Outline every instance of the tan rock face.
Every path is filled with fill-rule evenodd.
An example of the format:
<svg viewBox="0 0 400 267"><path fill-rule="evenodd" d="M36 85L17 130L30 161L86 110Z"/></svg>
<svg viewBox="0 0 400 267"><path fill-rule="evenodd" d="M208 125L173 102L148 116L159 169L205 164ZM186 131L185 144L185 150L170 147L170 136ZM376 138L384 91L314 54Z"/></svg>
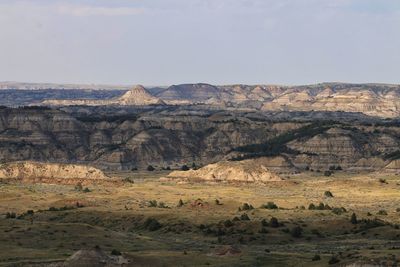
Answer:
<svg viewBox="0 0 400 267"><path fill-rule="evenodd" d="M29 162L15 162L13 163L8 163L0 165L0 179L33 182L37 182L69 184L75 184L78 182L82 182L85 184L95 181L106 180L109 178L101 171L93 167L81 165L49 163Z"/></svg>
<svg viewBox="0 0 400 267"><path fill-rule="evenodd" d="M236 182L245 183L266 183L274 181L282 181L283 179L276 174L272 172L262 163L263 159L258 159L256 160L230 161L223 161L216 163L207 165L197 170L181 171L175 171L169 174L167 178L176 178L191 181L220 182L225 182L232 183Z"/></svg>

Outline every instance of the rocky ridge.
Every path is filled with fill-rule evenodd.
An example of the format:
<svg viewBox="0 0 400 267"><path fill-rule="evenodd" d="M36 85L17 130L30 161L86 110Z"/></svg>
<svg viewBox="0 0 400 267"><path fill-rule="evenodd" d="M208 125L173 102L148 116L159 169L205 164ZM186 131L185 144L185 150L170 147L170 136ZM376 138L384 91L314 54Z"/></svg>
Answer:
<svg viewBox="0 0 400 267"><path fill-rule="evenodd" d="M44 105L55 106L69 106L73 105L94 106L120 105L121 106L130 106L153 105L163 105L164 103L162 100L150 94L146 90L143 86L137 85L132 89L128 91L121 96L116 98L110 99L99 100L85 99L61 100L45 100L41 103Z"/></svg>
<svg viewBox="0 0 400 267"><path fill-rule="evenodd" d="M10 181L37 182L49 183L66 184L75 184L80 183L84 185L98 182L110 180L110 177L106 176L102 171L93 167L81 165L52 163L30 162L13 162L0 165L0 180Z"/></svg>
<svg viewBox="0 0 400 267"><path fill-rule="evenodd" d="M261 159L254 159L239 161L222 161L212 164L207 165L197 170L179 171L174 171L169 174L167 178L162 178L162 180L181 180L191 182L199 181L208 182L242 183L264 183L282 181L281 177L274 173L263 163L264 159L260 158Z"/></svg>

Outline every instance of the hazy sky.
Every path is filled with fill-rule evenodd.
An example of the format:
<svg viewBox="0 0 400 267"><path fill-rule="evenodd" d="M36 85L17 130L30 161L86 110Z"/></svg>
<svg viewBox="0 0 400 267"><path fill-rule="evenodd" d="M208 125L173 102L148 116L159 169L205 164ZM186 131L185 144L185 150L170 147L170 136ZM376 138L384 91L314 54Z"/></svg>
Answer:
<svg viewBox="0 0 400 267"><path fill-rule="evenodd" d="M328 81L400 83L400 0L107 0L71 0L67 1L47 0L0 0L0 81L91 83L165 85L189 82L205 82L217 84L242 83L254 84L259 83L300 84Z"/></svg>

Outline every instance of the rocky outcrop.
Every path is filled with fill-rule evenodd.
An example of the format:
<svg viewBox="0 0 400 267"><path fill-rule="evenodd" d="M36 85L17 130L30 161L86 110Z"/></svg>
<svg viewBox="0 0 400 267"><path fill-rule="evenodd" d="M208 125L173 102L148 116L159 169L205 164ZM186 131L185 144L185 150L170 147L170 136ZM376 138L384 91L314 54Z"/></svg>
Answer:
<svg viewBox="0 0 400 267"><path fill-rule="evenodd" d="M400 159L397 159L390 162L390 163L386 165L384 169L387 171L394 172L400 172Z"/></svg>
<svg viewBox="0 0 400 267"><path fill-rule="evenodd" d="M42 102L43 105L58 106L69 106L73 105L92 106L105 106L110 105L131 106L154 105L162 105L165 103L160 99L149 94L143 86L138 85L121 96L113 99L98 100L88 99L59 100L46 100Z"/></svg>
<svg viewBox="0 0 400 267"><path fill-rule="evenodd" d="M12 163L0 164L0 180L11 181L38 182L60 184L75 184L79 183L84 184L89 184L98 181L105 181L110 178L103 173L103 172L96 168L82 165L48 163L30 162L16 162Z"/></svg>
<svg viewBox="0 0 400 267"><path fill-rule="evenodd" d="M236 161L223 161L207 165L197 170L181 171L174 171L169 174L167 178L174 179L180 179L180 180L196 182L196 181L209 182L236 183L234 182L243 183L263 183L274 182L283 180L281 177L274 173L263 164L263 159Z"/></svg>

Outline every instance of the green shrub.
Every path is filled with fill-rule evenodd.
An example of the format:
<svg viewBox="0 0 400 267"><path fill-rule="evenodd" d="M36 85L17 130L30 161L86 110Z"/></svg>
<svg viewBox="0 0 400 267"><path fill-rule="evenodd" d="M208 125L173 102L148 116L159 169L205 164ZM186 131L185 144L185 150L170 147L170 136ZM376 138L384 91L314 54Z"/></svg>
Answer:
<svg viewBox="0 0 400 267"><path fill-rule="evenodd" d="M333 172L328 170L329 171L324 171L324 176L328 176L327 177L332 175Z"/></svg>
<svg viewBox="0 0 400 267"><path fill-rule="evenodd" d="M245 213L241 215L240 218L242 221L249 221L250 220L249 216Z"/></svg>
<svg viewBox="0 0 400 267"><path fill-rule="evenodd" d="M117 256L121 255L121 252L115 249L114 248L111 252L111 255Z"/></svg>
<svg viewBox="0 0 400 267"><path fill-rule="evenodd" d="M150 164L147 168L147 171L153 171L156 169L151 165Z"/></svg>
<svg viewBox="0 0 400 267"><path fill-rule="evenodd" d="M188 171L189 169L190 168L186 165L183 165L181 168L182 171Z"/></svg>
<svg viewBox="0 0 400 267"><path fill-rule="evenodd" d="M250 204L246 203L245 203L237 210L242 211L251 210L255 208Z"/></svg>
<svg viewBox="0 0 400 267"><path fill-rule="evenodd" d="M336 256L333 256L329 259L328 264L331 265L341 262L340 261Z"/></svg>
<svg viewBox="0 0 400 267"><path fill-rule="evenodd" d="M332 213L337 214L335 215L339 215L345 212L347 212L345 208L341 207L341 208L334 207L333 209L332 207Z"/></svg>
<svg viewBox="0 0 400 267"><path fill-rule="evenodd" d="M84 193L88 193L92 191L87 187L83 190Z"/></svg>
<svg viewBox="0 0 400 267"><path fill-rule="evenodd" d="M278 206L273 202L268 202L267 204L263 204L261 207L261 208L268 209L278 209Z"/></svg>
<svg viewBox="0 0 400 267"><path fill-rule="evenodd" d="M152 218L148 218L144 223L144 227L150 231L155 231L161 228L162 226L156 219Z"/></svg>
<svg viewBox="0 0 400 267"><path fill-rule="evenodd" d="M163 202L159 202L158 205L159 208L168 208L168 206Z"/></svg>
<svg viewBox="0 0 400 267"><path fill-rule="evenodd" d="M234 225L232 221L230 220L225 220L224 222L224 226L227 227L232 227Z"/></svg>
<svg viewBox="0 0 400 267"><path fill-rule="evenodd" d="M315 210L316 208L316 206L312 203L310 204L309 205L308 209L311 210Z"/></svg>
<svg viewBox="0 0 400 267"><path fill-rule="evenodd" d="M181 207L185 205L184 204L181 198L178 203L177 207Z"/></svg>
<svg viewBox="0 0 400 267"><path fill-rule="evenodd" d="M12 212L7 212L6 214L6 218L12 219L16 218L16 213Z"/></svg>
<svg viewBox="0 0 400 267"><path fill-rule="evenodd" d="M157 206L157 201L155 200L150 200L148 204L149 207L157 207L158 205Z"/></svg>
<svg viewBox="0 0 400 267"><path fill-rule="evenodd" d="M324 194L325 197L334 197L332 193L329 191L325 191Z"/></svg>
<svg viewBox="0 0 400 267"><path fill-rule="evenodd" d="M379 210L377 214L380 215L388 215L386 211L387 210Z"/></svg>

